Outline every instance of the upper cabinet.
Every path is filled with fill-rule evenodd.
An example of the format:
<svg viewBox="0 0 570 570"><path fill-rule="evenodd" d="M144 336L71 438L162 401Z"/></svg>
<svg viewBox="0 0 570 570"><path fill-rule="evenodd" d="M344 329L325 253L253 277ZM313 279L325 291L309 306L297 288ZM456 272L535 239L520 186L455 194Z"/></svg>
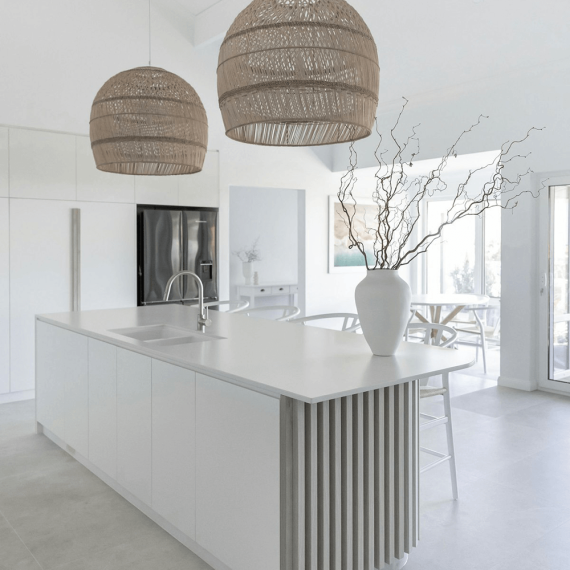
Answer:
<svg viewBox="0 0 570 570"><path fill-rule="evenodd" d="M188 176L180 177L179 188L179 195L180 205L186 206L205 207L219 207L219 151L208 151L205 160L203 170L199 173Z"/></svg>
<svg viewBox="0 0 570 570"><path fill-rule="evenodd" d="M0 127L0 197L9 197L9 150L8 152L9 144L9 133L8 129L4 127Z"/></svg>
<svg viewBox="0 0 570 570"><path fill-rule="evenodd" d="M77 200L104 202L114 202L135 203L135 176L118 175L101 171L96 168L89 137L76 136L77 150Z"/></svg>
<svg viewBox="0 0 570 570"><path fill-rule="evenodd" d="M10 198L26 198L72 200L76 200L76 182L75 137L70 135L40 131L17 129L10 129Z"/></svg>
<svg viewBox="0 0 570 570"><path fill-rule="evenodd" d="M179 205L179 192L178 188L180 176L137 176L135 179L135 188L136 204Z"/></svg>

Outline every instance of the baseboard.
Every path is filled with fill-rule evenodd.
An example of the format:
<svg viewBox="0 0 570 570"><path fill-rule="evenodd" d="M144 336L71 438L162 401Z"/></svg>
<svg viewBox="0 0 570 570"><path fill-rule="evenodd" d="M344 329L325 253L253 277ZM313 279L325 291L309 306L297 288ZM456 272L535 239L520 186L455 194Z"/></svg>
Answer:
<svg viewBox="0 0 570 570"><path fill-rule="evenodd" d="M35 399L35 390L27 390L25 391L15 392L4 394L0 394L0 404L16 402L21 401Z"/></svg>
<svg viewBox="0 0 570 570"><path fill-rule="evenodd" d="M529 392L532 391L536 391L538 388L538 383L534 381L517 378L508 377L501 375L498 379L498 384L499 386L511 388Z"/></svg>
<svg viewBox="0 0 570 570"><path fill-rule="evenodd" d="M42 433L90 471L149 518L200 558L208 564L215 570L231 570L231 568L225 564L165 519L150 507L136 497L111 477L104 472L83 456L70 447L59 437L44 427L39 423L37 423L37 433Z"/></svg>

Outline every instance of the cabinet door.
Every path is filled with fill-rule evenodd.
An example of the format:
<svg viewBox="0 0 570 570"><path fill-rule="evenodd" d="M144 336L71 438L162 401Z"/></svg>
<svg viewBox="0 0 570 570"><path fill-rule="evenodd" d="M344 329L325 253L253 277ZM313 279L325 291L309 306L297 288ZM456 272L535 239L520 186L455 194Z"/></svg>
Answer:
<svg viewBox="0 0 570 570"><path fill-rule="evenodd" d="M9 141L8 128L4 127L0 127L0 196L5 197L9 197Z"/></svg>
<svg viewBox="0 0 570 570"><path fill-rule="evenodd" d="M9 152L10 168L10 197L15 198L32 198L46 200L76 200L76 157L75 136L66 134L13 128L10 131Z"/></svg>
<svg viewBox="0 0 570 570"><path fill-rule="evenodd" d="M179 181L179 195L180 205L199 207L219 207L220 203L219 178L219 151L207 151L202 171L191 176L184 176L178 177Z"/></svg>
<svg viewBox="0 0 570 570"><path fill-rule="evenodd" d="M10 211L10 279L11 383L12 392L34 389L34 336L35 314L70 311L70 244L71 208L77 207L75 202L63 202L55 200L21 200L11 200Z"/></svg>
<svg viewBox="0 0 570 570"><path fill-rule="evenodd" d="M88 338L72 332L37 320L37 420L44 426L81 454L88 458Z"/></svg>
<svg viewBox="0 0 570 570"><path fill-rule="evenodd" d="M81 262L81 310L93 310L122 307L136 307L136 270L136 206L131 204L89 203L82 202L75 206L81 209L81 241L82 245Z"/></svg>
<svg viewBox="0 0 570 570"><path fill-rule="evenodd" d="M117 479L119 483L135 496L150 506L151 502L151 358L117 347Z"/></svg>
<svg viewBox="0 0 570 570"><path fill-rule="evenodd" d="M154 359L152 365L152 505L153 509L189 537L195 540L195 373Z"/></svg>
<svg viewBox="0 0 570 570"><path fill-rule="evenodd" d="M9 318L9 203L8 199L0 198L0 394L4 394L10 392L10 381L9 374L10 368L9 361L10 357ZM0 135L3 133L0 128Z"/></svg>
<svg viewBox="0 0 570 570"><path fill-rule="evenodd" d="M115 346L89 338L89 460L113 479L117 480L117 380L116 376L117 366L117 350Z"/></svg>
<svg viewBox="0 0 570 570"><path fill-rule="evenodd" d="M234 570L263 570L279 568L280 531L279 448L279 400L221 381L197 373L196 388L196 542Z"/></svg>

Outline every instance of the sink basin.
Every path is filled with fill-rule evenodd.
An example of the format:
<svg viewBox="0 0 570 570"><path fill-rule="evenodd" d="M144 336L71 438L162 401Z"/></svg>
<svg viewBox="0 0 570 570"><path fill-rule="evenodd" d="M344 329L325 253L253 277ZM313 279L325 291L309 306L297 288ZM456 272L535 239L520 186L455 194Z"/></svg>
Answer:
<svg viewBox="0 0 570 570"><path fill-rule="evenodd" d="M109 330L109 332L141 341L154 346L166 346L191 343L203 342L222 339L223 337L202 333L198 331L193 331L163 324L153 325L116 329Z"/></svg>

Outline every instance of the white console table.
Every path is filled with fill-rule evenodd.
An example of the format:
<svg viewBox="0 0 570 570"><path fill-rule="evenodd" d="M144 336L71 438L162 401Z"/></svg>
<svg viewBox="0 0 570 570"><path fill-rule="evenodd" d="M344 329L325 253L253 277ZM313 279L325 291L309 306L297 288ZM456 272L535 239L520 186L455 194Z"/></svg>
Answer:
<svg viewBox="0 0 570 570"><path fill-rule="evenodd" d="M249 301L250 308L255 306L256 297L266 297L289 296L289 305L295 305L295 297L298 293L298 283L266 283L268 284L248 285L242 285L238 286L238 300L245 296Z"/></svg>

